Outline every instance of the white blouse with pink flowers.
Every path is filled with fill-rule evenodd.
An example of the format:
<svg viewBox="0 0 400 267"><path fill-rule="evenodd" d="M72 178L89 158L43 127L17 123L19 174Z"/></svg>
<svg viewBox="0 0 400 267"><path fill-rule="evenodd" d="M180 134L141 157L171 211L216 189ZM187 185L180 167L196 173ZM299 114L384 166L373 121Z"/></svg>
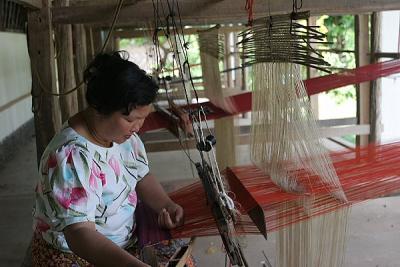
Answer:
<svg viewBox="0 0 400 267"><path fill-rule="evenodd" d="M113 147L105 148L90 142L67 125L51 140L41 159L39 170L39 179L36 189L35 205L33 211L34 225L34 231L39 232L46 241L62 251L70 251L62 231L66 226L76 223L89 221L94 222L98 231L121 247L125 247L135 240L131 237L135 228L135 221L134 214L137 202L137 198L135 190L136 185L149 171L148 162L143 143L136 134L122 144L113 143Z"/></svg>

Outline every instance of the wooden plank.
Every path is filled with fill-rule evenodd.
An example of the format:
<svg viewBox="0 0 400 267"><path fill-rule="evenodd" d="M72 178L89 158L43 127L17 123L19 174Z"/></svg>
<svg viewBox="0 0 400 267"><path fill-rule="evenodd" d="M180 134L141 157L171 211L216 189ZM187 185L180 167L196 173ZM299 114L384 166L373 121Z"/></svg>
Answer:
<svg viewBox="0 0 400 267"><path fill-rule="evenodd" d="M184 25L208 25L218 23L224 24L231 23L247 23L247 14L244 8L244 0L238 0L210 1L208 0L179 0L181 18ZM330 1L310 0L303 2L302 10L310 10L312 15L331 14L352 14L388 10L395 10L400 9L400 1L396 0L344 0ZM114 7L107 5L100 5L89 8L82 8L78 6L58 8L53 8L53 23L87 23L109 25L112 19ZM153 18L153 1L143 0L134 5L124 6L121 11L118 25L128 25L143 26L143 22L147 22ZM270 1L269 6L262 1L254 1L254 17L265 16L271 14L277 14L288 13L292 11L292 1ZM271 8L269 13L268 6Z"/></svg>
<svg viewBox="0 0 400 267"><path fill-rule="evenodd" d="M42 4L42 0L12 0L15 2L25 7L26 8L30 9L35 10L41 9L43 5Z"/></svg>
<svg viewBox="0 0 400 267"><path fill-rule="evenodd" d="M51 11L50 13L51 0L43 1L44 7L40 10L28 12L28 46L31 63L32 77L32 90L34 113L36 140L37 155L39 160L45 148L53 136L61 127L61 118L58 112L59 106L54 97L42 92L45 90L53 93L57 92L56 85L55 60L52 25L51 20Z"/></svg>

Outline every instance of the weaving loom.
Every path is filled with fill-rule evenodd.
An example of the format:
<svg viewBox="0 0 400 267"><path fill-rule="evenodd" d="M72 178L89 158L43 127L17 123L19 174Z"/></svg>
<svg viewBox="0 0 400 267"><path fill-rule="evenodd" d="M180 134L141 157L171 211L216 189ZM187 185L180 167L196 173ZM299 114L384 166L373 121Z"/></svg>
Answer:
<svg viewBox="0 0 400 267"><path fill-rule="evenodd" d="M371 80L395 73L400 72L400 60L395 60L366 66L343 73L301 81L297 63L323 70L327 63L309 45L312 38L322 44L324 36L311 28L295 22L295 20L308 18L308 12L253 20L252 27L243 32L241 44L248 65L254 65L256 81L252 92L230 97L224 96L220 87L218 67L219 50L217 28L200 33L200 49L203 53L201 61L206 61L209 69L203 69L206 93L211 101L206 103L188 104L180 108L185 112L176 113L176 107L161 109L149 116L141 131L143 132L160 128L170 128L183 120L182 114L188 114L194 126L205 120L221 118L252 110L252 160L257 166L227 168L223 177L228 183L233 196L226 194L218 166L213 163L215 156L213 149L215 142L214 135L205 136L202 129L193 126L196 142L202 161L196 165L201 182L183 188L171 194L171 198L185 208L185 226L168 233L142 237L146 244L169 238L215 235L220 234L232 264L240 266L248 266L234 236L238 234L261 233L266 237L268 231L286 230L279 233L280 251L280 266L340 266L343 262L343 253L348 207L364 200L396 192L400 189L400 172L398 168L385 169L386 164L397 164L394 155L400 152L398 143L385 146L372 145L367 148L359 149L352 155L348 152L341 152L330 155L323 148L307 96L342 86ZM179 40L179 34L173 26L173 31L167 29L168 34L174 31L175 41L173 45L187 100L191 79L187 58L179 58L179 54L185 55L185 41ZM313 233L323 240L334 240L331 242L323 242L313 237ZM216 85L212 92L206 89L212 87L206 83ZM292 247L304 246L300 252ZM232 199L236 203L235 208L230 207ZM234 210L240 211L241 216L236 216ZM231 162L223 166L231 166L236 164ZM211 49L209 56L204 54ZM170 104L174 101L168 96ZM369 170L362 169L369 165Z"/></svg>

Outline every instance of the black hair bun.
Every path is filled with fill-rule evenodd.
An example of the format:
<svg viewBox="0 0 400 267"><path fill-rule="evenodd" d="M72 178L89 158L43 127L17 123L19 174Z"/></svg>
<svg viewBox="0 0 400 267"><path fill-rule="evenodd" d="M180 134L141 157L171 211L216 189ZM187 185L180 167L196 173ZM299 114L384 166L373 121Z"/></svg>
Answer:
<svg viewBox="0 0 400 267"><path fill-rule="evenodd" d="M158 84L137 65L129 60L129 53L125 51L119 51L111 53L102 53L96 56L94 60L89 64L84 72L84 80L87 85L86 99L89 105L93 107L101 113L106 114L122 109L128 112L133 107L150 104L155 98L158 88Z"/></svg>

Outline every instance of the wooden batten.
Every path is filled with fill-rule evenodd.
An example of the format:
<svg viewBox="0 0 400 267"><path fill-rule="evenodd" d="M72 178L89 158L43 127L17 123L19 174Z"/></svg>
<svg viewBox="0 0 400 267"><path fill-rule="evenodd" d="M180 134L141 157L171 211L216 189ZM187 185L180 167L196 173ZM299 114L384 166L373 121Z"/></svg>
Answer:
<svg viewBox="0 0 400 267"><path fill-rule="evenodd" d="M74 65L75 73L76 80L78 85L80 85L77 91L78 105L78 111L81 111L87 107L86 96L85 98L86 88L83 82L83 73L85 68L87 64L87 47L86 32L85 28L83 24L72 24L73 38L73 43L75 59Z"/></svg>
<svg viewBox="0 0 400 267"><path fill-rule="evenodd" d="M55 36L57 59L58 80L59 92L62 94L76 87L74 69L73 53L72 34L72 25L57 25L55 28ZM59 97L60 102L62 122L65 122L70 117L77 112L78 108L77 98L77 94L76 89L75 91ZM56 0L54 5L61 6L68 6L70 0Z"/></svg>
<svg viewBox="0 0 400 267"><path fill-rule="evenodd" d="M52 40L53 32L51 20L51 0L43 1L43 9L28 12L28 45L31 63L32 75L32 91L36 139L37 157L40 158L45 148L53 136L61 127L61 117L59 111L59 106L57 98L43 92L43 89L56 94L56 82L54 44Z"/></svg>

